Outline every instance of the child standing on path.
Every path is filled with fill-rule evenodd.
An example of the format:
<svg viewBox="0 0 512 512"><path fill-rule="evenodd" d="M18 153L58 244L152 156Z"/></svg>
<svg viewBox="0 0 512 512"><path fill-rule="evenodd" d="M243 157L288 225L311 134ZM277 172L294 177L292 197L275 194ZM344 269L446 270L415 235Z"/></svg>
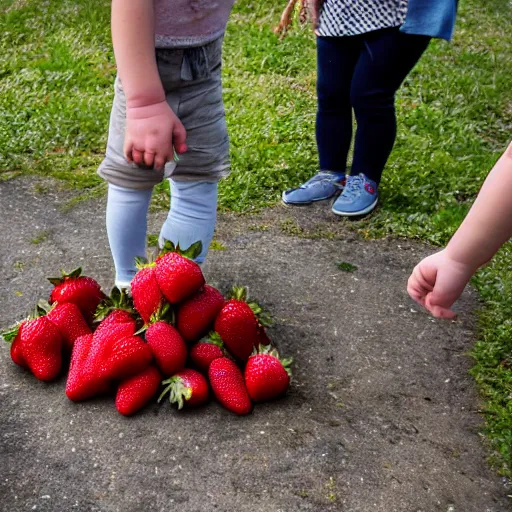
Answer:
<svg viewBox="0 0 512 512"><path fill-rule="evenodd" d="M422 260L415 268L408 282L409 295L436 317L453 319L456 315L450 308L460 296L473 274L490 260L498 250L512 235L512 200L510 193L512 186L512 142L496 164L486 179L473 206L463 222L448 244L446 248Z"/></svg>
<svg viewBox="0 0 512 512"><path fill-rule="evenodd" d="M304 205L333 197L343 190L332 206L332 212L341 216L359 216L367 214L375 208L378 200L378 187L382 173L395 141L396 134L395 93L426 49L432 37L451 39L455 20L457 0L370 0L362 2L351 0L308 0L317 39L317 91L318 105L316 123L316 135L319 158L319 172L300 187L284 191L282 195L283 202L288 205ZM353 113L357 124L351 173L345 184L347 159L352 137Z"/></svg>
<svg viewBox="0 0 512 512"><path fill-rule="evenodd" d="M229 173L229 146L222 95L221 72L222 39L234 0L201 1L179 0L112 0L112 37L118 73L110 122L106 156L97 172L108 182L108 193L106 219L108 237L116 271L116 285L127 288L136 271L134 257L146 255L147 215L153 188L165 178L170 178L171 202L170 211L160 233L160 243L167 239L185 248L200 239L204 249L196 261L203 262L213 236L216 220L218 180ZM174 158L175 151L180 155L176 162Z"/></svg>

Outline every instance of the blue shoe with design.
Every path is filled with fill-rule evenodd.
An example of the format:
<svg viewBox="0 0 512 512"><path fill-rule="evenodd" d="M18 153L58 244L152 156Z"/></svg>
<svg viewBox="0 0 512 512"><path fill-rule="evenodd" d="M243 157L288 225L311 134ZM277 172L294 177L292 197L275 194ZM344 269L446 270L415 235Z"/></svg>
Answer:
<svg viewBox="0 0 512 512"><path fill-rule="evenodd" d="M290 189L283 192L282 197L283 203L287 205L307 205L313 202L328 199L332 197L343 189L346 177L345 173L337 173L325 171L321 171L298 188Z"/></svg>
<svg viewBox="0 0 512 512"><path fill-rule="evenodd" d="M347 178L345 187L341 195L337 198L332 207L332 212L337 215L344 216L361 216L369 213L376 207L378 200L377 183L368 178L361 172L359 175L349 176Z"/></svg>

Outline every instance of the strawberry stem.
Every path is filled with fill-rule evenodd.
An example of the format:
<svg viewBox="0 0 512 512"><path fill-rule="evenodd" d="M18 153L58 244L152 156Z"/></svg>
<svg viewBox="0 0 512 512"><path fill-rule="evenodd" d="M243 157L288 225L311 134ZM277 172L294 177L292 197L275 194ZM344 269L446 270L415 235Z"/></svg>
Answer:
<svg viewBox="0 0 512 512"><path fill-rule="evenodd" d="M180 411L183 407L185 402L191 398L192 394L192 389L184 384L182 380L179 376L175 376L163 381L162 384L167 386L163 391L158 399L159 403L165 395L169 392L169 400L171 404L176 403Z"/></svg>

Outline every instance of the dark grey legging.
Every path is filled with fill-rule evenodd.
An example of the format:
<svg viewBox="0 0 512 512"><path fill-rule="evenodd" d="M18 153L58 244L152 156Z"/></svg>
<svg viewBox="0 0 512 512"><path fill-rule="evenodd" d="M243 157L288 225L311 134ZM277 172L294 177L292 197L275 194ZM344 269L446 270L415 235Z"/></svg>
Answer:
<svg viewBox="0 0 512 512"><path fill-rule="evenodd" d="M316 133L321 169L341 172L345 171L352 134L352 110L356 119L357 126L351 174L363 173L378 183L396 138L395 93L429 44L430 37L402 33L396 28L389 28L354 36L340 37L317 37L317 83L318 105Z"/></svg>

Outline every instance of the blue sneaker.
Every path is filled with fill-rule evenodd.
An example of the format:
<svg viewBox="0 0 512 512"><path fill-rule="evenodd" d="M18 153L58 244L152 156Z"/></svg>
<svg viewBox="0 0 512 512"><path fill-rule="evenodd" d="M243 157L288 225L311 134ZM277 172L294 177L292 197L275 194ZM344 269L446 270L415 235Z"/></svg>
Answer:
<svg viewBox="0 0 512 512"><path fill-rule="evenodd" d="M377 183L367 178L362 172L359 175L349 176L347 178L345 187L341 195L337 198L332 207L332 212L337 215L344 216L357 216L366 215L374 209L378 201Z"/></svg>
<svg viewBox="0 0 512 512"><path fill-rule="evenodd" d="M328 199L332 197L343 189L346 177L344 173L337 173L325 171L321 171L298 188L290 189L283 192L282 197L283 203L287 205L307 205L313 202Z"/></svg>

